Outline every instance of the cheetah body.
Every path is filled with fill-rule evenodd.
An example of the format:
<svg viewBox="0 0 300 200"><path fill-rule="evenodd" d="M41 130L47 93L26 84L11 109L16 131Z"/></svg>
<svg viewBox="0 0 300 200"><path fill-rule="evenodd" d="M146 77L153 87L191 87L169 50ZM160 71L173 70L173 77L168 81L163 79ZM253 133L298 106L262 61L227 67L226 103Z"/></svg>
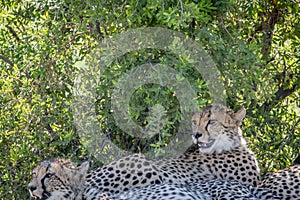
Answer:
<svg viewBox="0 0 300 200"><path fill-rule="evenodd" d="M236 180L243 184L257 186L259 175L259 170L255 156L247 147L241 133L240 124L246 112L242 109L234 113L234 112L221 105L206 106L201 113L195 113L192 119L193 141L197 146L197 150L188 152L175 158L151 161L140 155L135 154L121 159L103 167L89 171L86 175L83 182L82 178L78 178L76 187L71 184L71 191L84 185L85 190L81 191L85 199L92 199L96 196L104 194L110 196L118 194L139 187L144 187L155 184L184 184L200 182L207 180L215 179ZM29 185L32 196L42 199L49 199L53 198L49 194L55 193L57 188L62 189L62 186L50 186L50 181L46 182L48 174L46 173L50 168L56 176L60 175L60 168L55 167L56 161L48 166L38 167L32 181ZM78 192L61 195L67 199L76 199L76 196L81 195ZM70 170L79 170L74 164ZM63 176L56 179L67 179ZM81 170L83 174L87 170ZM58 184L58 181L52 183ZM49 183L48 189L46 183ZM68 182L63 184L68 185ZM70 179L73 177L66 177Z"/></svg>
<svg viewBox="0 0 300 200"><path fill-rule="evenodd" d="M263 187L267 188L273 191L276 195L281 197L282 200L300 200L300 165L295 165L297 166L292 166L266 175L259 185Z"/></svg>

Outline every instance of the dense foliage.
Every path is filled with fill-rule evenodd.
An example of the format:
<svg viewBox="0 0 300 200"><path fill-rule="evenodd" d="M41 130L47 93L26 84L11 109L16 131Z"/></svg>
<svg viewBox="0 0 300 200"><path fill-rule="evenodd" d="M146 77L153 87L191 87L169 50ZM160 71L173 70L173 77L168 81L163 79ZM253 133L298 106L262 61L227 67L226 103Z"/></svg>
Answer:
<svg viewBox="0 0 300 200"><path fill-rule="evenodd" d="M271 0L256 1L214 0L177 0L163 1L143 0L111 1L48 0L44 1L38 0L2 0L0 7L0 134L0 199L28 199L29 195L26 188L33 167L39 161L53 157L67 157L77 161L89 158L93 160L93 152L89 152L82 144L75 125L72 109L74 81L79 71L75 63L82 60L104 40L128 30L143 27L161 27L180 32L200 43L212 57L222 75L227 95L227 105L235 110L242 106L246 107L248 113L243 128L250 147L257 155L263 173L291 165L300 152L300 17L299 3L295 1ZM99 124L106 136L122 149L146 152L152 148L156 151L167 144L177 130L180 119L180 105L173 90L158 84L147 84L137 89L130 100L130 117L140 126L146 126L158 119L148 114L157 109L164 112L164 128L150 140L137 138L127 134L116 125L111 107L111 95L116 83L121 76L138 65L145 63L168 63L188 80L197 95L197 103L199 107L211 101L208 89L201 76L186 59L160 49L146 49L129 52L118 59L104 72L97 88L96 107ZM159 102L163 109L156 106Z"/></svg>

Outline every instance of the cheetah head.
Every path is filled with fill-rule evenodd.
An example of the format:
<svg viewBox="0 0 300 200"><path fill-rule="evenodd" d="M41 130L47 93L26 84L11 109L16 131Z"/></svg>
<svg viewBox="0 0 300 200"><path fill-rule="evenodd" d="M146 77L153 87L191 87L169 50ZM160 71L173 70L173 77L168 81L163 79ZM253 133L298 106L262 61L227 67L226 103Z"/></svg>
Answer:
<svg viewBox="0 0 300 200"><path fill-rule="evenodd" d="M233 111L219 104L213 104L206 107L200 112L195 112L192 118L192 138L194 143L198 144L200 152L211 154L214 153L220 154L224 152L232 150L234 148L242 146L246 146L246 142L242 135L242 131L240 127L243 119L245 116L246 112L244 108L242 108L236 112Z"/></svg>
<svg viewBox="0 0 300 200"><path fill-rule="evenodd" d="M89 167L89 163L85 162L78 167L74 165L74 163L69 160L63 159L57 159L55 160L45 161L40 163L37 167L33 170L32 179L28 186L29 191L32 197L33 197L37 200L75 200L80 190L83 190L83 185L85 180L85 176Z"/></svg>

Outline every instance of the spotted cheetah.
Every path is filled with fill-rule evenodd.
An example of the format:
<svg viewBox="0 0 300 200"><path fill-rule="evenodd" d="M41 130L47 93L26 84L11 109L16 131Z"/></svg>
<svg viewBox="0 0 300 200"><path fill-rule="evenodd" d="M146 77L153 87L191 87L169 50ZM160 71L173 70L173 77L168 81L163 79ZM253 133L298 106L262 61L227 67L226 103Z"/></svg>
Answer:
<svg viewBox="0 0 300 200"><path fill-rule="evenodd" d="M211 105L203 109L202 113L195 113L192 120L193 126L193 141L198 144L199 149L195 151L190 151L175 158L158 160L148 160L144 157L136 154L123 158L108 165L97 169L92 170L85 176L85 189L84 194L89 197L94 195L103 194L116 194L138 187L144 187L149 185L165 183L170 184L187 184L191 182L200 182L205 180L218 179L235 180L241 183L256 186L258 182L259 170L254 153L249 150L245 144L240 128L242 120L246 113L242 110L235 113L223 106L219 105ZM29 188L33 196L42 199L47 199L47 188L43 182L41 177L48 177L44 170L40 170L39 176L33 176L33 181L29 184ZM225 147L219 144L230 145ZM209 151L204 150L209 148Z"/></svg>
<svg viewBox="0 0 300 200"><path fill-rule="evenodd" d="M156 199L165 200L173 199L180 200L214 200L218 199L233 200L245 199L252 200L265 200L280 199L273 195L271 190L265 189L242 184L237 181L231 180L211 180L193 183L183 184L172 183L154 184L143 187L139 187L117 194L110 194L99 191L98 189L89 184L87 184L85 179L89 163L85 162L79 166L76 165L69 160L60 159L43 162L35 168L32 181L29 185L29 189L32 195L38 200L125 200L123 199L140 200Z"/></svg>
<svg viewBox="0 0 300 200"><path fill-rule="evenodd" d="M195 112L192 118L192 135L193 141L198 147L198 149L194 151L190 151L180 156L166 160L161 160L155 161L155 164L161 173L162 174L163 182L171 182L184 183L201 181L211 179L221 179L236 180L242 183L255 186L258 184L260 171L258 165L257 159L252 151L248 149L246 142L242 135L241 124L246 112L244 108L234 112L222 105L218 104L214 104L206 107L200 112Z"/></svg>

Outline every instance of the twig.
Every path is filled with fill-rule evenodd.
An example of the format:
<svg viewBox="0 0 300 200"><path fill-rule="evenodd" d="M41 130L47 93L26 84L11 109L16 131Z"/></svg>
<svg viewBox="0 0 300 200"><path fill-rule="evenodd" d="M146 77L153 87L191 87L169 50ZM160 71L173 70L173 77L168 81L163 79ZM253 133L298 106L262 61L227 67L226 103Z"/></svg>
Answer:
<svg viewBox="0 0 300 200"><path fill-rule="evenodd" d="M7 58L7 57L0 55L0 60L1 58L4 62L8 63L12 68L14 65L14 63Z"/></svg>
<svg viewBox="0 0 300 200"><path fill-rule="evenodd" d="M184 9L182 1L181 0L179 1L181 9L180 11L181 13L181 18L182 18L184 13Z"/></svg>
<svg viewBox="0 0 300 200"><path fill-rule="evenodd" d="M11 32L11 33L16 40L19 41L20 41L20 39L16 33L13 29L12 27L7 25L6 27L8 28L9 32Z"/></svg>
<svg viewBox="0 0 300 200"><path fill-rule="evenodd" d="M220 20L220 24L223 28L225 31L229 36L234 43L235 41L235 39L227 29L224 24L223 18L221 14L218 15Z"/></svg>

